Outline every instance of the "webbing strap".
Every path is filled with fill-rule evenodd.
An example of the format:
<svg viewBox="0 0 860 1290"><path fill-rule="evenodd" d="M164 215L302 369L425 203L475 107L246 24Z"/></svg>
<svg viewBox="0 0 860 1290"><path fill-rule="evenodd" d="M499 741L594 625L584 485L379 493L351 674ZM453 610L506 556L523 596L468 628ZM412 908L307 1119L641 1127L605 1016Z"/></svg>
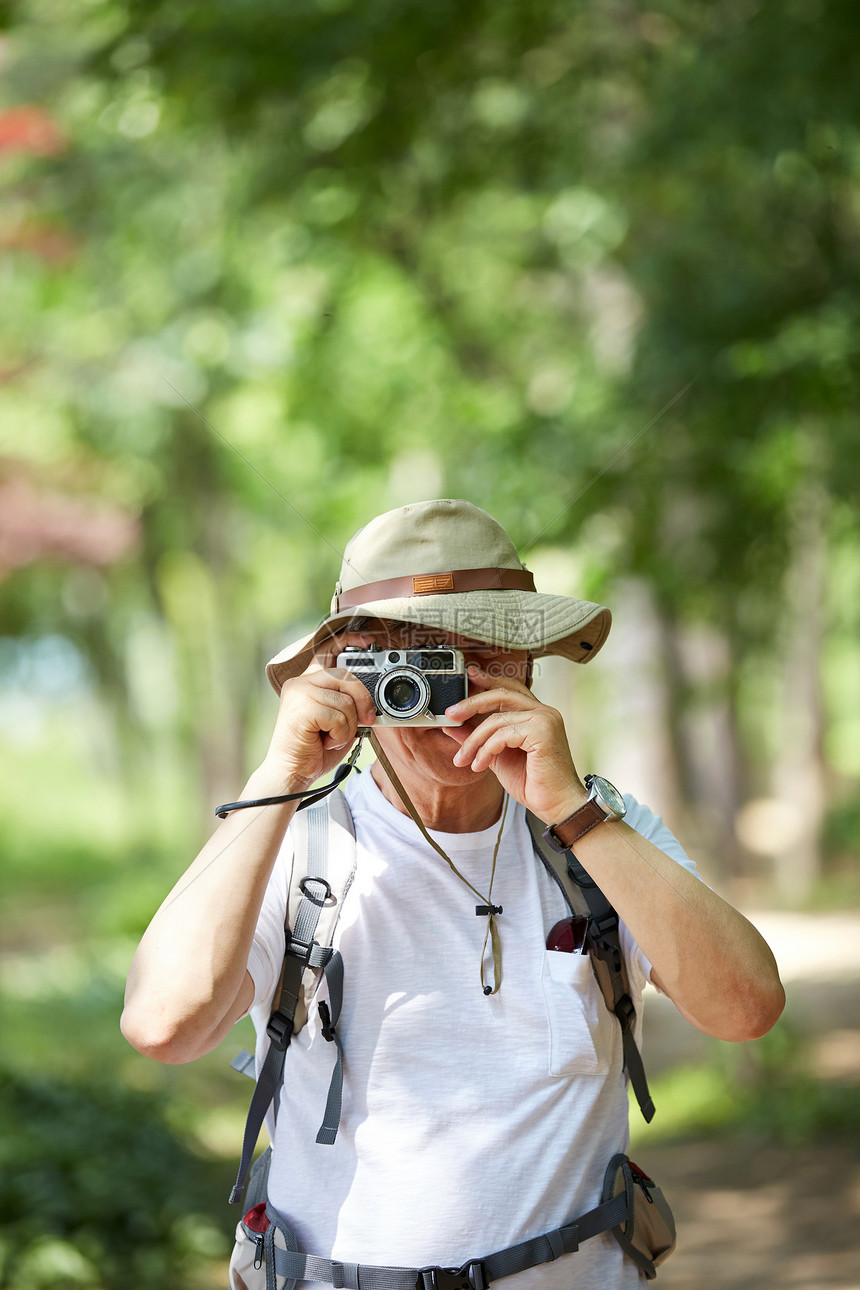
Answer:
<svg viewBox="0 0 860 1290"><path fill-rule="evenodd" d="M267 1029L270 1043L247 1115L241 1157L236 1180L229 1196L230 1203L237 1203L241 1198L245 1180L266 1113L278 1090L282 1077L286 1051L291 1038L304 970L308 966L323 966L326 971L334 956L329 948L315 945L313 939L320 913L331 892L326 878L327 867L329 815L328 804L321 802L311 806L302 817L307 826L307 874L302 887L303 896L292 931L285 929L285 957L278 1002L270 1017Z"/></svg>
<svg viewBox="0 0 860 1290"><path fill-rule="evenodd" d="M624 1060L637 1101L644 1119L649 1124L654 1117L655 1107L650 1092L641 1055L635 1042L631 1028L622 1026L622 1041Z"/></svg>
<svg viewBox="0 0 860 1290"><path fill-rule="evenodd" d="M265 1115L280 1082L286 1049L286 1045L280 1048L272 1042L257 1082L247 1116L241 1157L236 1179L229 1197L229 1204L238 1203L241 1199L245 1180Z"/></svg>
<svg viewBox="0 0 860 1290"><path fill-rule="evenodd" d="M614 908L587 873L571 850L560 854L549 848L543 836L544 825L528 810L527 819L535 850L558 883L570 906L571 900L567 882L575 884L589 911L589 946L591 955L602 960L607 969L612 993L612 1010L621 1027L624 1064L644 1119L650 1123L655 1113L640 1052L633 1037L634 1007L627 991L623 970L623 955L621 947L618 916Z"/></svg>
<svg viewBox="0 0 860 1290"><path fill-rule="evenodd" d="M336 1044L336 1059L331 1078L323 1120L316 1137L317 1144L332 1145L336 1139L342 1107L343 1079L343 1049L341 1040L336 1028L342 1006L343 988L343 961L339 951L334 951L324 969L329 991L329 1003L319 1005L323 1026L322 1032L325 1039Z"/></svg>
<svg viewBox="0 0 860 1290"><path fill-rule="evenodd" d="M274 1245L275 1275L292 1280L306 1280L330 1284L337 1290L434 1290L483 1290L492 1282L576 1251L583 1241L619 1225L629 1217L626 1188L611 1199L557 1229L483 1258L468 1260L458 1269L437 1267L415 1268L390 1267L339 1262ZM276 1215L270 1211L290 1247L297 1244L293 1231L280 1214Z"/></svg>
<svg viewBox="0 0 860 1290"><path fill-rule="evenodd" d="M306 1254L282 1249L276 1245L274 1249L275 1275L293 1282L297 1280L328 1283L335 1287L346 1287L350 1290L415 1290L419 1272L414 1270L337 1262Z"/></svg>
<svg viewBox="0 0 860 1290"><path fill-rule="evenodd" d="M580 1243L625 1221L628 1214L628 1207L626 1190L616 1196L550 1233L520 1243L482 1260L490 1281L519 1272L577 1250Z"/></svg>
<svg viewBox="0 0 860 1290"><path fill-rule="evenodd" d="M624 1064L645 1122L650 1123L654 1116L655 1110L641 1056L633 1035L633 1023L635 1019L635 1010L622 977L623 953L621 949L618 916L599 888L593 886L580 888L592 914L591 950L608 964L614 1001L614 1012L621 1027Z"/></svg>
<svg viewBox="0 0 860 1290"><path fill-rule="evenodd" d="M239 1073L247 1075L252 1079L256 1079L255 1068L255 1058L253 1053L243 1049L230 1063L231 1067Z"/></svg>

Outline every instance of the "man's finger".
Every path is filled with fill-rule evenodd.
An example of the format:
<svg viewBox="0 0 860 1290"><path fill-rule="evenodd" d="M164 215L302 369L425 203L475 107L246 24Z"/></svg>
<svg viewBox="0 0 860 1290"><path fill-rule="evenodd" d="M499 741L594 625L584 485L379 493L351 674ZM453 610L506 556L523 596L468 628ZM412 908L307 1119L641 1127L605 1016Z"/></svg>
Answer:
<svg viewBox="0 0 860 1290"><path fill-rule="evenodd" d="M487 769L490 765L494 757L508 749L523 749L524 736L522 730L513 724L495 728L474 752L471 762L472 769L477 772Z"/></svg>
<svg viewBox="0 0 860 1290"><path fill-rule="evenodd" d="M470 693L468 697L446 709L446 715L454 720L465 720L474 715L502 711L529 711L541 706L537 700L523 687L512 689L499 687Z"/></svg>
<svg viewBox="0 0 860 1290"><path fill-rule="evenodd" d="M322 669L306 675L310 684L332 694L341 694L352 701L360 719L360 725L371 725L375 720L375 709L371 695L363 684L344 669Z"/></svg>
<svg viewBox="0 0 860 1290"><path fill-rule="evenodd" d="M489 715L474 729L460 746L453 760L458 765L466 765L472 762L477 753L491 738L497 732L503 732L508 740L506 747L521 747L525 740L525 731L521 711L510 711L500 712L496 711Z"/></svg>

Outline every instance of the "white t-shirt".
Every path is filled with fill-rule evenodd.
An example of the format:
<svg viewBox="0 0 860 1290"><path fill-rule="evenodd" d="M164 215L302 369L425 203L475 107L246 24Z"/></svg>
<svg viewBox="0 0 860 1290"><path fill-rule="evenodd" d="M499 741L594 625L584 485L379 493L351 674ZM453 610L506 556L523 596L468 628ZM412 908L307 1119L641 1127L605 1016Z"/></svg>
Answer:
<svg viewBox="0 0 860 1290"><path fill-rule="evenodd" d="M605 1006L586 956L545 950L547 931L569 912L557 885L534 854L523 807L511 800L498 857L492 902L501 905L502 987L496 996L483 995L478 972L487 918L475 916L476 899L421 836L411 819L388 803L368 772L350 779L345 789L356 827L357 867L333 937L345 965L344 1001L338 1028L345 1054L344 1108L335 1145L317 1145L336 1048L323 1039L317 1006L287 1050L269 1185L269 1200L293 1225L302 1251L342 1261L404 1267L457 1266L555 1228L599 1203L604 1172L611 1156L628 1147L627 1106L620 1028ZM505 1290L627 1290L639 1286L639 1273L609 1232L586 1241L577 1252L504 1279ZM248 965L257 991L252 1013L258 1033L258 1068L266 1047L265 1028L283 956L283 929L293 852L289 831L269 884ZM463 875L486 895L498 823L477 834L432 833ZM660 818L627 797L629 824L683 866L694 868ZM621 932L641 1037L641 994L651 967L623 925ZM494 979L488 953L485 980Z"/></svg>

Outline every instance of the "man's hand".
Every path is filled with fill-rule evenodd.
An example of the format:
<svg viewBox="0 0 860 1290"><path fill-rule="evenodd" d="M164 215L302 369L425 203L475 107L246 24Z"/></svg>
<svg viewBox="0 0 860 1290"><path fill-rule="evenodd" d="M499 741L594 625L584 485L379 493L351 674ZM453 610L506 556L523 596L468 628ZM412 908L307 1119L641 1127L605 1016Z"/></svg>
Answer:
<svg viewBox="0 0 860 1290"><path fill-rule="evenodd" d="M684 1016L705 1033L727 1040L747 1040L764 1034L780 1015L785 999L772 954L754 927L694 876L626 824L620 821L587 833L577 844L577 857L619 913L652 965L652 979L672 998ZM446 710L449 717L468 722L463 728L445 728L460 745L454 761L477 771L490 769L508 792L546 823L560 823L587 798L570 755L560 714L542 704L518 681L493 677L469 667L470 697Z"/></svg>
<svg viewBox="0 0 860 1290"><path fill-rule="evenodd" d="M284 683L281 691L278 715L266 759L269 768L277 768L289 785L300 789L308 786L340 762L345 748L354 741L358 726L371 726L375 720L373 700L366 687L347 670L328 667L318 667Z"/></svg>
<svg viewBox="0 0 860 1290"><path fill-rule="evenodd" d="M255 985L246 966L267 883L297 803L291 802L231 815L219 826L157 912L136 953L129 976L122 1026L127 1039L140 1051L164 1062L185 1062L211 1050L254 1001ZM372 725L375 718L371 696L361 682L345 671L319 665L284 684L268 756L248 780L240 798L257 798L304 790L339 762L360 725Z"/></svg>
<svg viewBox="0 0 860 1290"><path fill-rule="evenodd" d="M507 677L493 677L474 665L469 667L469 697L446 710L447 717L467 723L460 727L448 727L445 732L461 744L453 760L459 766L470 765L476 773L490 769L506 791L546 823L557 823L566 818L586 800L587 793L574 766L560 713L540 702L523 683ZM479 718L476 725L470 718Z"/></svg>

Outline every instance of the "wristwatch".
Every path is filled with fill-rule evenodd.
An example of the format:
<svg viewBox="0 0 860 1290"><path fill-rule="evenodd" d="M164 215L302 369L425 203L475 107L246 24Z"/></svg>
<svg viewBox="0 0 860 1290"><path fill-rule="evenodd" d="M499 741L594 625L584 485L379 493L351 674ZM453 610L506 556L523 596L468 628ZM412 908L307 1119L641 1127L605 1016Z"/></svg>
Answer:
<svg viewBox="0 0 860 1290"><path fill-rule="evenodd" d="M545 831L543 836L551 847L558 852L564 852L572 848L578 839L601 823L621 820L626 813L626 805L620 792L607 779L594 775L587 775L584 782L589 794L585 803L566 819L557 825L550 825Z"/></svg>

